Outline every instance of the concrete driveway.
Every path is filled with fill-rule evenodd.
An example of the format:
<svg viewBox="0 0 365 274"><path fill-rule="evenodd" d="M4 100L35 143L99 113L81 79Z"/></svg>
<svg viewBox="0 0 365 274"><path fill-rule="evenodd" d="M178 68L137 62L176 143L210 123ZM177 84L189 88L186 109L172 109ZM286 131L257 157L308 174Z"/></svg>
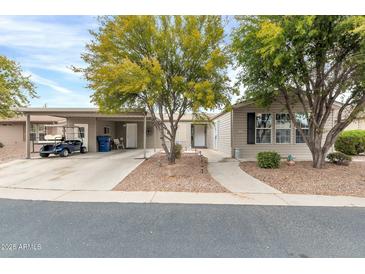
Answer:
<svg viewBox="0 0 365 274"><path fill-rule="evenodd" d="M66 158L52 157L43 159L17 160L4 164L0 165L0 187L39 189L76 190L110 190L115 186L143 161L143 150L128 150L126 151L115 151L107 153L96 153L78 154L72 155ZM153 151L149 150L147 155L151 155Z"/></svg>

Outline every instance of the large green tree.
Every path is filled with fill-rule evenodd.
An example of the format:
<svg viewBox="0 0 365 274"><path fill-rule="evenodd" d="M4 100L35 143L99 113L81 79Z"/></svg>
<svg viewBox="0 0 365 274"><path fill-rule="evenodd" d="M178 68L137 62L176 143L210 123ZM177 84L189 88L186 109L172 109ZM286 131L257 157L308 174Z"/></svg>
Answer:
<svg viewBox="0 0 365 274"><path fill-rule="evenodd" d="M33 83L29 80L29 76L25 76L22 71L20 65L4 56L0 55L0 118L5 118L13 116L16 112L15 109L23 106L29 104L28 98L36 96Z"/></svg>
<svg viewBox="0 0 365 274"><path fill-rule="evenodd" d="M89 83L89 87L95 91L91 99L98 105L101 111L110 112L115 112L125 108L136 107L143 107L151 114L153 123L159 130L163 147L171 164L175 163L175 141L176 133L180 119L188 111L196 112L229 106L230 92L229 80L225 72L229 61L224 48L224 31L221 17L217 16L116 16L101 18L99 30L93 33L94 39L87 46L87 51L81 56L88 65L83 69L74 69L82 72Z"/></svg>
<svg viewBox="0 0 365 274"><path fill-rule="evenodd" d="M339 133L349 125L359 112L363 110L365 101L365 18L361 16L246 16L237 18L239 24L233 35L232 49L238 65L241 69L240 80L246 88L245 98L254 100L264 106L268 106L275 100L282 99L293 123L301 133L312 154L314 167L321 168L325 161L325 155L334 143ZM293 104L300 104L309 122L309 134L305 134L297 124ZM325 126L337 101L343 101L336 115L333 127L327 131Z"/></svg>

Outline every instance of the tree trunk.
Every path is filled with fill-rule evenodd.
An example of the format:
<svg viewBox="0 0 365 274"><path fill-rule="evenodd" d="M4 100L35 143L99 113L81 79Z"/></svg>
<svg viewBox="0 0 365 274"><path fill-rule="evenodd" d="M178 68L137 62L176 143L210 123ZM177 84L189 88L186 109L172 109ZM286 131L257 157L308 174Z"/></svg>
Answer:
<svg viewBox="0 0 365 274"><path fill-rule="evenodd" d="M171 140L170 147L170 154L168 156L168 161L170 165L175 164L176 157L175 152L175 141L173 140Z"/></svg>
<svg viewBox="0 0 365 274"><path fill-rule="evenodd" d="M323 168L324 164L325 164L325 160L326 152L322 152L324 151L321 149L317 150L317 149L312 152L312 157L313 161L312 166L315 168Z"/></svg>
<svg viewBox="0 0 365 274"><path fill-rule="evenodd" d="M316 140L316 144L314 148L312 150L311 148L313 162L312 166L315 168L323 168L325 164L325 159L328 152L332 144L326 144L322 146L321 147L321 142L318 141L320 140Z"/></svg>
<svg viewBox="0 0 365 274"><path fill-rule="evenodd" d="M175 164L176 157L175 152L175 139L176 133L173 129L172 132L173 137L172 135L170 142L170 148L168 148L168 144L166 144L165 136L164 133L164 129L161 127L159 127L160 133L161 144L166 154L168 160L168 164L170 165Z"/></svg>
<svg viewBox="0 0 365 274"><path fill-rule="evenodd" d="M168 147L167 147L164 135L164 131L163 127L160 127L159 125L160 135L161 142L162 148L163 148L165 152L169 159L169 155L170 153Z"/></svg>
<svg viewBox="0 0 365 274"><path fill-rule="evenodd" d="M170 152L168 156L168 161L170 165L175 164L176 157L175 148L175 143L176 131L173 129L171 129L172 136L171 137L170 148Z"/></svg>
<svg viewBox="0 0 365 274"><path fill-rule="evenodd" d="M326 145L322 146L323 133L323 128L319 128L321 129L314 129L312 132L310 129L309 135L306 137L309 138L309 142L307 142L307 145L311 152L312 156L312 167L315 168L319 168L319 169L323 167L325 163L325 160L326 154L329 148L330 147Z"/></svg>

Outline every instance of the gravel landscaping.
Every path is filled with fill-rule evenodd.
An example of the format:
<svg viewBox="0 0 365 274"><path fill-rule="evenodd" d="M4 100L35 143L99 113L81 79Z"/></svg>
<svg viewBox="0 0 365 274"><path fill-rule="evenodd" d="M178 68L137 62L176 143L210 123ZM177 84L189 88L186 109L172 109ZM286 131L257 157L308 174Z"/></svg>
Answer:
<svg viewBox="0 0 365 274"><path fill-rule="evenodd" d="M340 166L328 163L326 165L323 169L316 169L311 167L312 163L309 161L304 161L302 162L296 162L295 166L289 166L284 163L277 169L264 169L257 167L256 162L241 162L240 166L242 170L271 186L285 193L300 194L331 195L341 195L365 197L365 162L353 162L348 166Z"/></svg>
<svg viewBox="0 0 365 274"><path fill-rule="evenodd" d="M165 155L161 154L157 154L145 161L133 171L120 183L112 190L119 191L154 191L187 192L213 192L220 193L229 191L222 186L210 176L207 170L207 159L203 157L201 162L200 156L196 154L183 154L181 159L177 159L175 165L168 165Z"/></svg>

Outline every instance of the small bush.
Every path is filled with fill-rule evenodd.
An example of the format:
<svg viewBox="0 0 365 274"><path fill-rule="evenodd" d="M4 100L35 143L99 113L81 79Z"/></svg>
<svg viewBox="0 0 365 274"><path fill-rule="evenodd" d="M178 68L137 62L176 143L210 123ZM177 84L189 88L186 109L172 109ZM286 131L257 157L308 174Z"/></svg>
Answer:
<svg viewBox="0 0 365 274"><path fill-rule="evenodd" d="M3 143L0 142L0 148L3 148L4 147Z"/></svg>
<svg viewBox="0 0 365 274"><path fill-rule="evenodd" d="M349 165L352 159L351 156L345 154L341 152L332 152L334 153L329 153L327 156L327 158L329 161L338 165Z"/></svg>
<svg viewBox="0 0 365 274"><path fill-rule="evenodd" d="M280 162L281 158L280 156L277 152L273 151L268 151L264 152L259 152L257 155L258 166L261 168L277 168L280 166Z"/></svg>
<svg viewBox="0 0 365 274"><path fill-rule="evenodd" d="M335 143L335 147L336 151L338 151L348 155L357 155L365 151L365 130L352 130L348 131L345 131L340 134L337 139Z"/></svg>
<svg viewBox="0 0 365 274"><path fill-rule="evenodd" d="M181 157L182 145L178 144L175 144L175 155L176 159L180 159Z"/></svg>

